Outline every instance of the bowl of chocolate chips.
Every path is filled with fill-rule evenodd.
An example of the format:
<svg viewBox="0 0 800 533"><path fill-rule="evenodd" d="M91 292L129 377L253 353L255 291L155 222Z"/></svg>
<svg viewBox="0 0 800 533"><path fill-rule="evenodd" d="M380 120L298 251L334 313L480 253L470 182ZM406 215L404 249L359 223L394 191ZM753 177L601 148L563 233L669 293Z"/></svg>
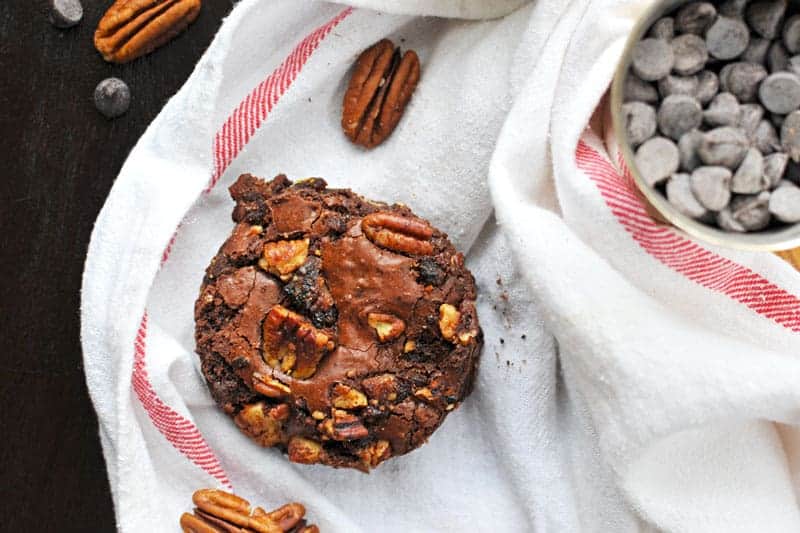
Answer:
<svg viewBox="0 0 800 533"><path fill-rule="evenodd" d="M693 236L717 244L752 250L782 250L800 246L800 0L748 0L702 1L668 0L656 3L641 17L630 36L612 86L611 104L615 130L626 164L643 195L664 219Z"/></svg>

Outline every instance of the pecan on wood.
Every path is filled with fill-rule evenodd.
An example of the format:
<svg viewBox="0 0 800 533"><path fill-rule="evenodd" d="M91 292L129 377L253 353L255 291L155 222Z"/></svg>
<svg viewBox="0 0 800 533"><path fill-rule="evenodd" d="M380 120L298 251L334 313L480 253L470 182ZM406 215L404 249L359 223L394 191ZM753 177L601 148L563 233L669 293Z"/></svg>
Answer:
<svg viewBox="0 0 800 533"><path fill-rule="evenodd" d="M383 39L367 49L359 56L343 101L342 127L346 136L356 144L371 148L383 142L392 132L401 118L420 77L420 64L417 54L411 49L401 56L400 49L387 39Z"/></svg>
<svg viewBox="0 0 800 533"><path fill-rule="evenodd" d="M301 533L319 533L319 529L314 525L307 525L304 519L305 509L301 503L290 503L270 512L265 511L259 507L252 507L248 501L235 495L215 489L202 489L195 492L192 498L195 505L194 514L184 513L179 520L183 533L218 533L222 532L239 533L251 532L264 533L285 533L291 531Z"/></svg>
<svg viewBox="0 0 800 533"><path fill-rule="evenodd" d="M172 39L198 17L202 0L116 0L100 20L94 36L95 47L107 62L125 63L150 52Z"/></svg>

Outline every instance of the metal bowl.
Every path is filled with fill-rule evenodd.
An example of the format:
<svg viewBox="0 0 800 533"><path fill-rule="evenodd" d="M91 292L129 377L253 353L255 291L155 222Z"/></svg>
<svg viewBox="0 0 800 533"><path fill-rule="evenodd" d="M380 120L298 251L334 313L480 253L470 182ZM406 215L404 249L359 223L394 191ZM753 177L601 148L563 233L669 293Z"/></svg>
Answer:
<svg viewBox="0 0 800 533"><path fill-rule="evenodd" d="M636 167L633 152L627 141L621 108L623 103L624 81L628 73L633 47L647 31L653 22L670 12L678 6L692 0L666 0L657 2L643 14L634 27L628 39L621 59L616 71L611 90L611 112L616 137L624 158L637 186L646 199L665 220L694 237L715 244L739 249L759 251L774 251L791 249L800 246L800 223L782 228L749 233L738 233L728 232L696 221L677 211L660 192L647 185L640 175Z"/></svg>

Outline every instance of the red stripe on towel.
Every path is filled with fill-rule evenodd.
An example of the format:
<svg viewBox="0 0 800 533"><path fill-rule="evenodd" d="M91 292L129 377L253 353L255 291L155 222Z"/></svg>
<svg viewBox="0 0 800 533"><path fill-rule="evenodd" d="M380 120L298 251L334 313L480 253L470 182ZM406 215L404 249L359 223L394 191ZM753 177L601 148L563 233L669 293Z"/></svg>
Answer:
<svg viewBox="0 0 800 533"><path fill-rule="evenodd" d="M589 176L612 212L625 229L642 248L660 262L705 288L724 294L761 315L794 332L800 332L800 299L752 270L705 248L694 241L680 235L670 227L658 224L650 217L626 168L623 175L600 153L581 140L576 151L576 165Z"/></svg>
<svg viewBox="0 0 800 533"><path fill-rule="evenodd" d="M315 30L301 41L279 67L246 96L223 124L215 136L213 145L214 167L211 180L206 192L211 190L234 159L245 146L298 75L309 58L332 29L352 12L352 8L346 8L328 22ZM155 426L175 448L228 489L233 490L232 485L220 462L195 425L161 400L150 383L146 368L146 355L145 342L147 327L147 315L146 310L141 321L134 346L134 362L132 374L132 386L145 411ZM177 228L162 255L162 264L167 261L177 235Z"/></svg>
<svg viewBox="0 0 800 533"><path fill-rule="evenodd" d="M224 172L267 117L280 98L291 85L307 61L325 37L345 18L352 12L352 8L347 8L325 24L319 27L300 42L277 69L250 92L227 119L215 137L213 146L214 162L214 171L206 192L210 191L216 184Z"/></svg>
<svg viewBox="0 0 800 533"><path fill-rule="evenodd" d="M151 384L147 373L145 357L146 356L147 315L146 311L142 318L137 334L134 346L134 361L132 377L132 386L145 411L155 426L175 448L194 463L216 479L225 487L232 490L232 485L215 454L208 445L195 425L163 402L158 396Z"/></svg>

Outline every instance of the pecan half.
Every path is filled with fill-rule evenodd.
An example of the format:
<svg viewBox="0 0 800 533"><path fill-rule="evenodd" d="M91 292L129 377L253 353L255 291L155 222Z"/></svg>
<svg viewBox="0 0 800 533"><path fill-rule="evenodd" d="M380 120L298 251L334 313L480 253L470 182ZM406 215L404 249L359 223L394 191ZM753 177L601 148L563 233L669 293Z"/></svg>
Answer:
<svg viewBox="0 0 800 533"><path fill-rule="evenodd" d="M318 533L318 528L313 525L307 525L304 519L305 509L301 503L289 503L268 513L260 507L251 507L250 502L233 494L213 489L201 489L194 493L192 499L195 505L194 514L184 513L180 519L180 525L184 533L215 533L226 532L237 533L247 531L253 531L259 533L285 533L291 531L299 531L303 533Z"/></svg>
<svg viewBox="0 0 800 533"><path fill-rule="evenodd" d="M408 102L418 82L420 74L420 64L417 54L412 50L406 51L401 58L400 49L387 39L383 39L364 51L358 58L343 101L342 127L346 136L356 144L371 148L383 142L392 132L401 118Z"/></svg>
<svg viewBox="0 0 800 533"><path fill-rule="evenodd" d="M433 234L432 228L424 221L391 213L377 212L367 215L362 219L361 228L366 237L375 244L393 251L417 255L433 255L433 246L430 240Z"/></svg>
<svg viewBox="0 0 800 533"><path fill-rule="evenodd" d="M182 31L198 17L202 0L116 0L106 12L100 21L94 35L95 47L107 62L124 63L149 53L170 40Z"/></svg>
<svg viewBox="0 0 800 533"><path fill-rule="evenodd" d="M279 305L274 305L267 314L263 324L263 356L266 363L298 379L304 379L313 375L319 362L326 353L334 348L334 344L326 334L320 331L300 315L289 310Z"/></svg>

